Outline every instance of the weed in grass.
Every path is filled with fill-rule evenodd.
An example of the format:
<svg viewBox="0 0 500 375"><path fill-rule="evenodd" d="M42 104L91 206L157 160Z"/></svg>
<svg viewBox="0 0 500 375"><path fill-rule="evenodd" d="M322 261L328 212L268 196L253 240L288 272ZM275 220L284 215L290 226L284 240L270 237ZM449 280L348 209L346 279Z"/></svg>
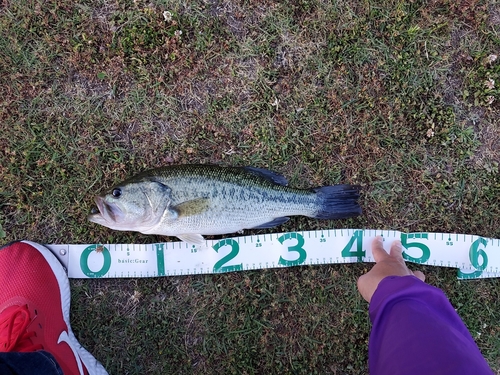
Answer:
<svg viewBox="0 0 500 375"><path fill-rule="evenodd" d="M474 57L470 63L474 65L474 68L466 78L466 86L470 89L465 89L463 93L464 101L470 98L474 101L469 105L488 107L494 104L500 97L500 90L498 86L498 83L500 79L500 64L497 60L497 55L492 54L486 55L483 53Z"/></svg>

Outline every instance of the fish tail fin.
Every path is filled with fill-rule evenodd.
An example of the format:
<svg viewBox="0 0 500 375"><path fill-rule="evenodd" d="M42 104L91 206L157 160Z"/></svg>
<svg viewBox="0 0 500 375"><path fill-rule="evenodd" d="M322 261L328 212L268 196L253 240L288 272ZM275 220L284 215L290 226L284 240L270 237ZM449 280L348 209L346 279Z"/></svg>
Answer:
<svg viewBox="0 0 500 375"><path fill-rule="evenodd" d="M333 186L326 186L312 189L317 195L320 206L314 217L318 219L341 219L358 216L363 212L357 201L360 195L359 194L361 187L357 185L335 185Z"/></svg>

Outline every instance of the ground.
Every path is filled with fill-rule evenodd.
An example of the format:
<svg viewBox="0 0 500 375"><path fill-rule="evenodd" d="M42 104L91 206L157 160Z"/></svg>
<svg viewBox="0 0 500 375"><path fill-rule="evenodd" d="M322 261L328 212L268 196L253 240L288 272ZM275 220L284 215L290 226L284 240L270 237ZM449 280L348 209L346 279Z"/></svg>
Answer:
<svg viewBox="0 0 500 375"><path fill-rule="evenodd" d="M329 228L364 228L473 234L499 239L500 151L500 7L495 0L355 1L290 0L286 1L129 1L5 0L0 8L0 120L0 235L2 242L25 238L43 243L147 243L172 239L110 230L86 221L95 194L140 171L163 165L186 163L214 163L269 168L287 176L291 185L303 188L339 183L362 184L362 217L328 223L300 217L264 233ZM77 337L105 366L111 374L233 374L286 373L301 374L366 374L369 325L367 306L356 291L355 279L371 267L367 264L308 267L223 274L134 280L72 280L72 322ZM456 270L415 265L427 274L429 283L444 289L494 370L500 372L499 280L456 281Z"/></svg>

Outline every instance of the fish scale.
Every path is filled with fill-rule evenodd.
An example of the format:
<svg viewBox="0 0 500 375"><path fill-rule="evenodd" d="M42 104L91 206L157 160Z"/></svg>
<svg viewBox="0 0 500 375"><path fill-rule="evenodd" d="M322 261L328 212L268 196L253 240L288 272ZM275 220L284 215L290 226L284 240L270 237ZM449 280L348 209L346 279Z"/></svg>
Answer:
<svg viewBox="0 0 500 375"><path fill-rule="evenodd" d="M191 227L190 229L199 231L200 234L212 234L218 227L234 225L237 231L243 229L252 227L265 220L269 221L276 217L295 215L313 215L317 209L316 196L308 191L290 192L292 189L279 185L271 185L272 189L268 191L258 187L246 186L239 181L235 185L235 181L217 181L216 183L212 180L203 177L190 179L186 182L181 178L159 178L158 180L181 194L172 194L172 205L175 206L187 200L192 200L202 197L210 199L210 209L198 216L195 223L198 227ZM185 221L176 219L163 223L172 227L177 226L180 230ZM218 217L217 221L213 223L213 228L209 223L214 216ZM189 190L182 190L189 184ZM248 215L252 217L250 221Z"/></svg>

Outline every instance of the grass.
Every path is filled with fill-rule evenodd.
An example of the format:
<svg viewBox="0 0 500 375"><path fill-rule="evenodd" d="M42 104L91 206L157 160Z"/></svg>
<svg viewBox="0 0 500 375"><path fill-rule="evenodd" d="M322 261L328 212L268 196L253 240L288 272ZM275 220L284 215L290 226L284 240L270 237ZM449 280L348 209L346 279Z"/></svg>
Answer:
<svg viewBox="0 0 500 375"><path fill-rule="evenodd" d="M307 230L336 227L394 229L405 231L454 232L499 238L500 154L500 59L490 61L500 50L500 9L494 0L408 2L294 0L279 2L192 1L183 5L172 1L38 1L12 0L0 10L0 120L0 237L3 242L24 238L44 243L150 242L166 240L160 237L110 231L86 221L95 193L139 171L162 165L182 163L217 163L271 168L288 176L293 186L306 187L345 182L363 184L363 217L327 223L297 217L274 231ZM77 337L113 374L220 373L366 374L369 325L366 305L356 291L355 280L370 267L362 264L306 267L204 276L175 277L143 280L72 280L72 322ZM498 280L458 281L454 270L421 266L430 283L444 289L496 373L500 371ZM164 20L164 11L172 12L172 20Z"/></svg>

